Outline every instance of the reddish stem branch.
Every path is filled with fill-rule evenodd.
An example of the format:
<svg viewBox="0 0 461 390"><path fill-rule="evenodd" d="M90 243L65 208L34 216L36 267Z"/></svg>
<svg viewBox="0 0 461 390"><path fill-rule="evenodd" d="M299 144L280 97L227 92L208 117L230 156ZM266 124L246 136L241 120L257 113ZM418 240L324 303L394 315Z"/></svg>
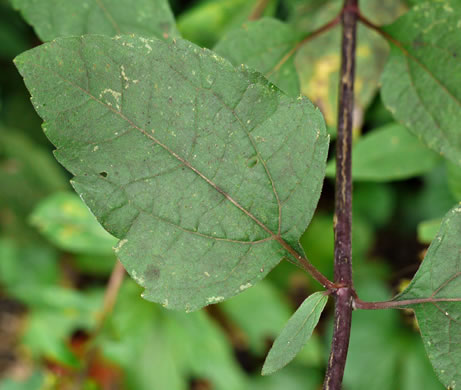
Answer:
<svg viewBox="0 0 461 390"><path fill-rule="evenodd" d="M351 162L352 134L354 99L355 56L358 0L345 0L341 15L342 27L342 53L338 106L338 133L336 155L336 175L334 229L335 235L335 282L345 287L338 289L336 293L334 330L331 351L324 383L324 390L340 390L345 367L350 336L352 309L352 301L355 294L353 289L352 274L352 185Z"/></svg>
<svg viewBox="0 0 461 390"><path fill-rule="evenodd" d="M270 0L259 0L257 4L255 6L248 18L249 21L254 21L260 18L264 12Z"/></svg>
<svg viewBox="0 0 461 390"><path fill-rule="evenodd" d="M328 31L337 25L341 20L341 15L339 15L333 19L316 30L310 33L304 38L295 45L275 66L272 70L265 75L265 77L269 77L272 74L278 71L285 62L300 49L303 45L322 34Z"/></svg>
<svg viewBox="0 0 461 390"><path fill-rule="evenodd" d="M97 331L102 327L106 318L112 311L116 301L117 297L119 291L125 275L125 270L121 262L117 259L109 279L106 289L104 297L103 307L101 311L100 315L98 319Z"/></svg>
<svg viewBox="0 0 461 390"><path fill-rule="evenodd" d="M384 31L377 25L372 22L360 13L358 15L358 20L363 24L369 28L375 31L387 40L397 46L405 52L407 53L407 51L399 41L398 41L386 32Z"/></svg>

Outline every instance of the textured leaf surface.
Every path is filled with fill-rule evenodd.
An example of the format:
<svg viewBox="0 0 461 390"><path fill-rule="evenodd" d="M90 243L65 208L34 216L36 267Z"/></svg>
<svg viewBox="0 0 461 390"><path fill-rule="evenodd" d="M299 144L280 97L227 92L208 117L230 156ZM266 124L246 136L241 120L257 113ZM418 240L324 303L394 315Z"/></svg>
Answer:
<svg viewBox="0 0 461 390"><path fill-rule="evenodd" d="M291 26L272 18L264 18L254 22L247 23L241 28L232 30L223 37L214 48L216 52L229 60L236 66L244 64L264 74L272 82L289 95L295 97L299 95L299 81L294 62L294 57L292 56L278 68L278 64L285 56L297 44L297 35Z"/></svg>
<svg viewBox="0 0 461 390"><path fill-rule="evenodd" d="M392 124L375 130L360 138L353 148L352 165L352 172L354 180L380 181L400 180L420 175L434 168L440 158L437 154L430 150L420 141L407 131L406 127L396 124ZM335 177L335 161L331 161L327 167L327 176Z"/></svg>
<svg viewBox="0 0 461 390"><path fill-rule="evenodd" d="M176 29L174 19L167 0L73 0L69 1L55 0L12 0L13 6L21 12L27 22L33 26L37 34L42 41L49 41L58 37L69 36L77 36L85 34L101 34L111 36L132 33L146 36L165 37L175 37L179 35Z"/></svg>
<svg viewBox="0 0 461 390"><path fill-rule="evenodd" d="M258 74L246 69L236 69L230 63L213 53L182 40L169 42L133 37L88 36L56 40L21 55L16 62L32 95L33 104L43 119L46 134L57 147L56 158L76 176L72 184L104 227L120 240L116 251L127 270L146 289L144 297L173 308L196 309L208 304L218 302L247 288L267 274L287 253L288 245L302 253L298 240L311 218L320 194L324 173L328 141L321 113L306 99L290 99Z"/></svg>
<svg viewBox="0 0 461 390"><path fill-rule="evenodd" d="M458 206L449 211L442 222L439 232L430 246L423 262L407 289L395 299L400 301L410 299L430 298L437 300L430 302L411 305L411 307L415 312L428 355L436 372L443 384L449 388L454 389L461 380L461 253L460 239L461 235L461 205Z"/></svg>
<svg viewBox="0 0 461 390"><path fill-rule="evenodd" d="M322 292L316 292L307 298L296 311L282 330L280 334L276 339L267 357L262 370L263 375L271 374L288 364L301 350L311 336L313 331L317 324L321 314L329 298Z"/></svg>
<svg viewBox="0 0 461 390"><path fill-rule="evenodd" d="M389 60L382 76L382 100L395 117L429 146L456 164L461 165L461 133L459 129L461 118L461 42L459 38L461 31L461 3L453 1L430 1L416 6L393 24L383 29L397 42L391 42L391 51Z"/></svg>
<svg viewBox="0 0 461 390"><path fill-rule="evenodd" d="M73 252L79 253L112 254L112 249L117 243L117 239L105 231L78 196L72 193L63 193L57 193L41 201L37 206L31 216L30 221L35 226L51 241L59 248Z"/></svg>

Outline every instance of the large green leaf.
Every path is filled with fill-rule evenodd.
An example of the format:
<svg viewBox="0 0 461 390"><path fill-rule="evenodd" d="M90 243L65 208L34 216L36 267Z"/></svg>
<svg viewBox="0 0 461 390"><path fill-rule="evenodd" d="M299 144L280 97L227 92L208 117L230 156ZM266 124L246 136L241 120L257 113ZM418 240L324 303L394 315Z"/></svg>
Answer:
<svg viewBox="0 0 461 390"><path fill-rule="evenodd" d="M391 124L375 130L368 134L360 138L353 148L352 161L352 174L354 180L377 181L386 181L406 179L411 177L420 175L434 168L440 158L437 154L427 148L416 138L407 131L405 127L397 124ZM327 176L335 177L335 161L331 161L327 167Z"/></svg>
<svg viewBox="0 0 461 390"><path fill-rule="evenodd" d="M21 12L27 22L33 26L37 34L42 41L49 41L61 36L76 36L91 33L111 36L132 33L148 36L165 37L174 37L178 36L173 16L167 0L74 0L70 1L54 0L10 0L15 8Z"/></svg>
<svg viewBox="0 0 461 390"><path fill-rule="evenodd" d="M458 206L449 211L442 222L439 232L430 246L421 266L408 287L396 300L401 301L412 299L429 299L430 302L409 305L415 312L428 355L437 374L444 385L453 389L461 379L461 273L461 247L460 243L461 231L461 205Z"/></svg>
<svg viewBox="0 0 461 390"><path fill-rule="evenodd" d="M426 143L431 148L442 154L456 164L461 165L461 133L458 128L461 118L461 63L459 59L461 55L461 42L459 38L461 13L461 4L456 1L431 1L418 5L391 25L384 28L385 32L390 35L391 51L389 60L382 76L382 97L385 104L395 117Z"/></svg>
<svg viewBox="0 0 461 390"><path fill-rule="evenodd" d="M107 254L111 254L113 246L117 244L117 239L112 236L103 229L79 197L72 193L68 192L58 192L46 198L39 203L30 217L30 222L39 229L41 233L45 236L58 247L64 250L77 253Z"/></svg>
<svg viewBox="0 0 461 390"><path fill-rule="evenodd" d="M285 63L281 63L287 53L294 48L297 42L297 35L291 26L272 18L264 18L258 21L246 23L242 28L232 30L223 37L214 48L216 52L229 60L236 66L241 64L245 64L266 75L276 85L289 95L294 97L299 95L299 81L294 62L294 58L292 55Z"/></svg>
<svg viewBox="0 0 461 390"><path fill-rule="evenodd" d="M302 254L299 238L310 221L318 200L323 180L328 141L322 115L306 98L290 99L257 73L241 67L237 69L216 54L179 39L171 42L134 37L87 36L57 40L20 55L15 61L32 95L33 103L45 122L44 130L58 149L55 153L58 160L75 175L73 185L104 227L120 240L116 251L127 270L146 290L143 297L169 307L193 310L241 292L266 275L286 255L296 262L292 248Z"/></svg>
<svg viewBox="0 0 461 390"><path fill-rule="evenodd" d="M319 320L321 314L328 300L328 296L321 292L316 292L308 297L295 312L289 320L275 341L267 357L262 370L263 375L270 374L280 369L290 362L302 349L310 337Z"/></svg>

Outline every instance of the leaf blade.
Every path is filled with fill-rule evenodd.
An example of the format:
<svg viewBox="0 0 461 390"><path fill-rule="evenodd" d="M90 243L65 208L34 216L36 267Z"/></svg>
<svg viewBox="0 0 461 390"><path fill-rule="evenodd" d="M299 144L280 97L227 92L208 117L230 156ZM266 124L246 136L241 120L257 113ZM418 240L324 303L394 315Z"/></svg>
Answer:
<svg viewBox="0 0 461 390"><path fill-rule="evenodd" d="M220 301L245 289L267 274L287 253L289 246L302 254L299 238L311 218L320 194L324 172L328 141L322 116L307 99L291 100L257 74L247 69L237 69L216 54L179 39L173 42L135 37L86 36L60 39L21 55L16 62L32 95L35 107L45 121L44 131L57 148L56 157L74 176L73 185L104 227L121 241L115 251L131 276L146 289L144 297L170 307L191 310ZM46 79L45 92L40 79ZM305 204L305 210L299 210L299 203Z"/></svg>
<svg viewBox="0 0 461 390"><path fill-rule="evenodd" d="M284 327L274 343L266 358L262 371L262 375L268 375L280 369L290 362L300 351L310 337L328 300L328 296L321 292L316 292L308 297L295 312Z"/></svg>
<svg viewBox="0 0 461 390"><path fill-rule="evenodd" d="M461 264L461 252L459 244L459 238L461 234L461 205L458 205L448 212L442 222L439 232L431 244L423 262L410 284L402 294L395 298L398 301L424 298L433 299L435 301L409 305L415 312L426 350L436 373L443 384L449 388L455 388L456 383L461 379L459 361L461 340L460 313L459 308L461 304L461 275L459 271Z"/></svg>

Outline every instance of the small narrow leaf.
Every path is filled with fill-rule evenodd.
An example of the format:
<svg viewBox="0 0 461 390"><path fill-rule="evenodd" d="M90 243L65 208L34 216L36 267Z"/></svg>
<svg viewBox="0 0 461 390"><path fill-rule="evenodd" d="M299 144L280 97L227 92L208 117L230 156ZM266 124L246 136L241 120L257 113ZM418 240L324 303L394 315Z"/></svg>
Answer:
<svg viewBox="0 0 461 390"><path fill-rule="evenodd" d="M294 57L292 54L286 62L281 62L284 58L298 44L297 35L293 29L288 25L282 22L272 18L264 18L254 22L249 22L239 29L234 29L227 33L215 47L214 50L219 54L226 58L236 66L245 64L263 74L272 82L289 95L295 97L299 95L299 80L294 63Z"/></svg>
<svg viewBox="0 0 461 390"><path fill-rule="evenodd" d="M275 341L267 357L262 370L262 375L268 375L282 368L290 362L301 350L311 336L319 320L321 314L328 300L328 296L321 292L316 292L307 298L296 311L289 320Z"/></svg>
<svg viewBox="0 0 461 390"><path fill-rule="evenodd" d="M49 41L59 37L70 36L77 36L90 33L112 36L131 33L162 38L175 37L179 35L176 29L174 19L167 0L75 0L67 1L45 0L11 0L14 7L21 12L26 21L33 26L37 34L42 41Z"/></svg>
<svg viewBox="0 0 461 390"><path fill-rule="evenodd" d="M241 67L235 68L226 60L213 53L180 39L169 41L131 36L111 37L89 35L84 37L62 38L28 51L17 58L16 62L32 95L34 106L43 119L46 134L57 147L56 158L75 175L72 184L105 229L121 240L116 249L117 255L133 278L146 289L144 297L169 307L190 310L221 301L246 289L262 278L285 256L295 261L302 252L299 240L314 212L323 182L328 143L328 138L321 113L306 98L290 99L257 73Z"/></svg>
<svg viewBox="0 0 461 390"><path fill-rule="evenodd" d="M391 36L391 50L390 57L382 76L382 96L383 102L396 119L407 127L430 147L456 164L461 166L461 139L459 129L461 118L461 45L460 34L461 6L459 2L446 0L447 1L430 1L419 4L391 25L384 27L384 31Z"/></svg>
<svg viewBox="0 0 461 390"><path fill-rule="evenodd" d="M401 301L412 299L426 299L426 302L409 305L415 312L428 356L439 378L446 387L454 389L461 380L461 246L460 242L461 232L461 203L446 214L439 231L429 248L422 264L412 281L405 291L395 299Z"/></svg>
<svg viewBox="0 0 461 390"><path fill-rule="evenodd" d="M359 139L353 148L352 157L352 174L354 180L375 181L382 181L401 180L420 175L433 169L440 159L438 155L429 149L403 126L396 124L391 124L372 131ZM331 161L327 167L327 176L334 177L335 173L335 161Z"/></svg>

